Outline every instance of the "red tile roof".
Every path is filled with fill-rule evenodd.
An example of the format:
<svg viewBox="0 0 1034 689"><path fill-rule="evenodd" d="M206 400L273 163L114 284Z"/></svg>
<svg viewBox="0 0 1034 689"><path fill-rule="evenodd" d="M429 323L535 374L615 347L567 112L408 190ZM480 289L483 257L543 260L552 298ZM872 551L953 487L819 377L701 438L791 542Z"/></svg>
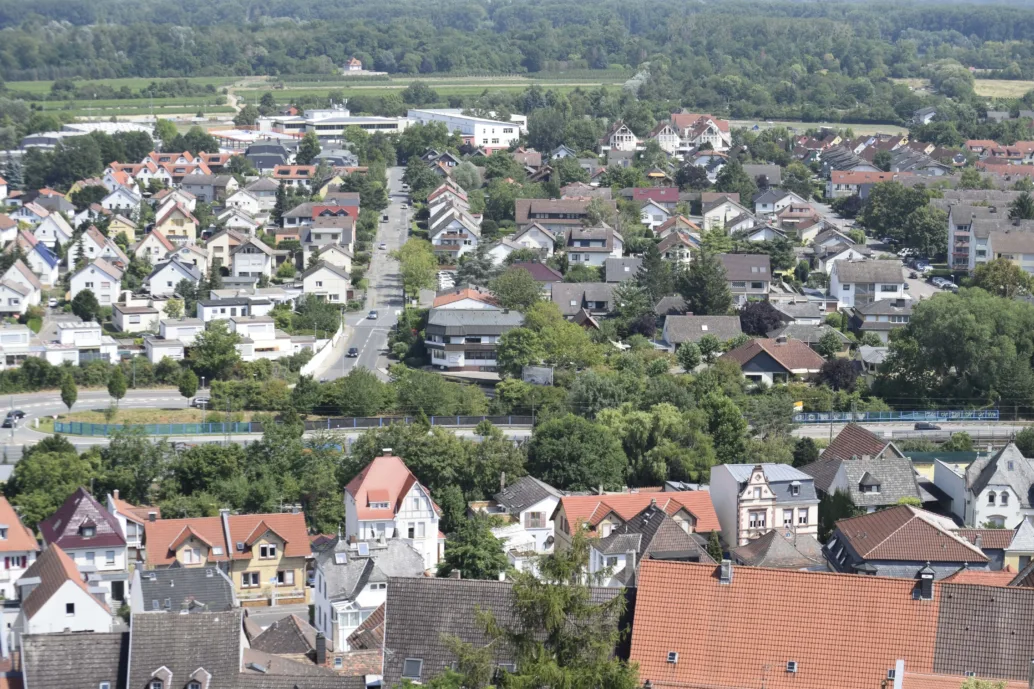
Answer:
<svg viewBox="0 0 1034 689"><path fill-rule="evenodd" d="M644 201L649 200L658 203L678 203L679 190L675 187L651 187L647 188L632 188L632 199L635 201Z"/></svg>
<svg viewBox="0 0 1034 689"><path fill-rule="evenodd" d="M900 560L909 561L985 563L990 560L983 552L945 527L951 524L950 520L912 506L899 505L890 508L836 522L836 534L847 541L860 557L867 560Z"/></svg>
<svg viewBox="0 0 1034 689"><path fill-rule="evenodd" d="M958 529L956 533L969 542L975 544L978 536L981 538L981 549L1005 549L1009 547L1015 535L1015 530L1007 529Z"/></svg>
<svg viewBox="0 0 1034 689"><path fill-rule="evenodd" d="M700 120L711 120L721 132L729 132L729 121L718 119L711 115L703 114L677 113L673 113L670 118L673 125L680 130L687 129L699 124Z"/></svg>
<svg viewBox="0 0 1034 689"><path fill-rule="evenodd" d="M977 161L976 167L986 172L1007 176L1011 175L1026 176L1034 176L1034 165L1017 165L1005 163L999 164L986 163L982 161Z"/></svg>
<svg viewBox="0 0 1034 689"><path fill-rule="evenodd" d="M613 513L625 521L631 518L650 505L653 499L667 514L674 515L683 508L696 519L696 532L707 532L721 529L708 491L677 491L667 492L657 491L632 493L574 496L566 496L561 498L557 511L562 510L568 521L572 526L582 521L593 529L609 514Z"/></svg>
<svg viewBox="0 0 1034 689"><path fill-rule="evenodd" d="M169 204L166 210L161 217L156 220L155 225L156 228L163 223L172 215L173 211L177 210L187 219L191 221L196 225L198 222L191 212L179 202L175 202L175 204Z"/></svg>
<svg viewBox="0 0 1034 689"><path fill-rule="evenodd" d="M743 366L761 354L766 353L782 366L792 372L805 371L818 371L825 362L823 358L802 341L793 339L780 343L776 339L758 338L742 345L722 355L722 359L732 360Z"/></svg>
<svg viewBox="0 0 1034 689"><path fill-rule="evenodd" d="M1009 570L988 571L965 568L940 580L945 583L968 584L973 584L989 586L1007 586L1016 576L1016 572Z"/></svg>
<svg viewBox="0 0 1034 689"><path fill-rule="evenodd" d="M54 594L67 582L72 582L93 598L74 561L58 546L52 544L43 551L23 575L26 579L37 577L41 580L31 591L22 602L22 610L27 619L33 617ZM94 599L106 611L110 611L102 601Z"/></svg>
<svg viewBox="0 0 1034 689"><path fill-rule="evenodd" d="M350 481L344 490L355 500L358 519L364 520L377 519L393 519L401 505L401 501L418 482L416 478L401 459L396 456L378 456ZM388 508L370 508L371 503L387 502Z"/></svg>
<svg viewBox="0 0 1034 689"><path fill-rule="evenodd" d="M145 523L145 540L147 544L147 563L149 567L170 565L175 559L175 547L189 537L194 536L211 547L216 546L224 549L221 555L209 553L209 561L245 560L253 558L252 552L246 547L244 551L237 550L236 543L251 544L269 530L285 542L283 557L304 557L311 554L310 542L303 514L278 513L274 514L228 515L229 543L223 531L222 517L209 517L178 519L162 519Z"/></svg>
<svg viewBox="0 0 1034 689"><path fill-rule="evenodd" d="M435 296L432 306L435 308L439 307L467 299L469 299L487 304L497 305L497 300L493 295L473 288L463 288Z"/></svg>
<svg viewBox="0 0 1034 689"><path fill-rule="evenodd" d="M873 184L893 180L898 173L888 172L854 171L845 171L833 170L830 175L832 184Z"/></svg>
<svg viewBox="0 0 1034 689"><path fill-rule="evenodd" d="M685 228L695 232L700 232L700 227L688 219L681 215L677 215L670 218L660 225L655 228L655 233L660 234L672 227L681 228Z"/></svg>
<svg viewBox="0 0 1034 689"><path fill-rule="evenodd" d="M276 165L273 171L273 179L311 179L315 172L317 166L311 165Z"/></svg>
<svg viewBox="0 0 1034 689"><path fill-rule="evenodd" d="M855 423L850 423L844 427L822 453L821 459L841 459L848 460L854 458L860 459L866 456L874 458L879 457L891 442L880 438L870 431Z"/></svg>
<svg viewBox="0 0 1034 689"><path fill-rule="evenodd" d="M899 658L917 672L933 672L941 586L935 586L933 602L913 598L914 580L743 567L734 567L732 583L721 585L715 565L645 560L640 567L631 645L631 661L639 664L639 679L659 689L717 689L759 687L770 689L859 689L879 686ZM788 660L797 662L796 673L785 672ZM667 662L670 652L678 653L677 662Z"/></svg>
<svg viewBox="0 0 1034 689"><path fill-rule="evenodd" d="M23 525L19 517L5 497L0 496L0 523L6 525L8 530L7 538L0 542L0 552L16 552L39 551L39 545L32 531Z"/></svg>

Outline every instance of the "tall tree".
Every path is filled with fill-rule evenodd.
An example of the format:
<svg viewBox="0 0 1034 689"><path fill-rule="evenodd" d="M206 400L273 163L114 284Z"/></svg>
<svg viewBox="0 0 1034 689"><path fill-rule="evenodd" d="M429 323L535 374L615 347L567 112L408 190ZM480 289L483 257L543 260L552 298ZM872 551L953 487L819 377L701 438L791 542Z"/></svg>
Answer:
<svg viewBox="0 0 1034 689"><path fill-rule="evenodd" d="M473 517L461 521L457 530L446 539L444 556L437 569L438 576L449 576L451 572L458 570L462 579L479 579L498 580L500 573L506 570L509 564L501 542L492 532L492 521L488 516L478 513Z"/></svg>
<svg viewBox="0 0 1034 689"><path fill-rule="evenodd" d="M1029 220L1034 219L1034 198L1030 193L1025 191L1015 198L1009 205L1009 218L1013 220Z"/></svg>
<svg viewBox="0 0 1034 689"><path fill-rule="evenodd" d="M229 331L224 321L216 321L209 324L208 328L197 335L190 351L189 362L191 366L197 374L210 380L225 379L240 360L240 355L236 348L240 339L237 334Z"/></svg>
<svg viewBox="0 0 1034 689"><path fill-rule="evenodd" d="M750 301L740 309L740 318L741 328L744 333L757 337L767 337L768 333L780 326L782 322L779 312L767 301Z"/></svg>
<svg viewBox="0 0 1034 689"><path fill-rule="evenodd" d="M84 289L77 294L73 299L71 305L72 312L77 316L84 321L93 321L97 319L100 311L100 305L93 291L88 289Z"/></svg>
<svg viewBox="0 0 1034 689"><path fill-rule="evenodd" d="M77 399L78 390L73 376L69 373L63 379L60 392L62 401L70 412Z"/></svg>
<svg viewBox="0 0 1034 689"><path fill-rule="evenodd" d="M569 414L565 416L546 421L537 428L529 446L528 469L531 474L552 485L565 490L593 490L602 485L606 490L620 488L624 483L627 461L620 443L609 430L583 418Z"/></svg>
<svg viewBox="0 0 1034 689"><path fill-rule="evenodd" d="M179 378L178 385L178 389L181 395L189 400L195 396L197 392L199 383L197 375L191 369L187 368L182 373Z"/></svg>
<svg viewBox="0 0 1034 689"><path fill-rule="evenodd" d="M1019 266L1009 259L1003 258L998 258L978 265L973 274L972 282L973 286L978 287L1000 297L1011 298L1030 293L1032 286L1031 276Z"/></svg>
<svg viewBox="0 0 1034 689"><path fill-rule="evenodd" d="M727 282L725 267L717 256L705 251L699 251L694 255L688 271L683 271L678 277L676 286L691 312L696 315L725 315L733 305L732 296Z"/></svg>
<svg viewBox="0 0 1034 689"><path fill-rule="evenodd" d="M656 304L660 299L673 293L674 289L674 279L672 273L671 263L662 259L656 244L650 242L643 253L642 263L635 277L636 282L647 292L651 300L652 304Z"/></svg>
<svg viewBox="0 0 1034 689"><path fill-rule="evenodd" d="M127 383L122 371L121 367L114 367L109 375L107 387L109 394L116 402L116 406L125 395L127 390Z"/></svg>
<svg viewBox="0 0 1034 689"><path fill-rule="evenodd" d="M740 203L746 207L750 207L758 189L756 182L746 172L738 161L732 160L721 169L716 178L715 189L720 192L739 193Z"/></svg>
<svg viewBox="0 0 1034 689"><path fill-rule="evenodd" d="M315 164L316 158L320 154L322 149L317 135L313 130L305 134L300 143L295 158L296 165L311 165Z"/></svg>
<svg viewBox="0 0 1034 689"><path fill-rule="evenodd" d="M523 268L515 268L511 267L489 283L491 290L503 308L512 309L523 312L542 299L542 287L534 278L529 271Z"/></svg>

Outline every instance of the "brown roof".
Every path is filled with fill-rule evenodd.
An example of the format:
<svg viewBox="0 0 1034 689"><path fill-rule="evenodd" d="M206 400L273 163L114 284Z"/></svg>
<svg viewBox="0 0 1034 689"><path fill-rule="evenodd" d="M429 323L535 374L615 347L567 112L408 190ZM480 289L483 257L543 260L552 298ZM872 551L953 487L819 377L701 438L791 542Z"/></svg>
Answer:
<svg viewBox="0 0 1034 689"><path fill-rule="evenodd" d="M27 619L33 617L65 582L71 581L89 595L89 591L73 560L58 545L51 545L44 550L22 576L27 580L38 576L40 582L31 591L22 602L22 609ZM96 601L103 609L108 610L104 602Z"/></svg>
<svg viewBox="0 0 1034 689"><path fill-rule="evenodd" d="M609 514L613 513L625 521L631 518L650 505L653 499L668 515L673 515L683 508L696 518L696 532L706 532L716 530L720 528L710 495L707 491L697 491L647 492L641 491L637 493L632 493L574 496L565 496L561 498L558 510L562 508L569 523L573 525L583 521L593 528Z"/></svg>
<svg viewBox="0 0 1034 689"><path fill-rule="evenodd" d="M977 529L958 529L956 533L961 537L971 543L976 544L976 539L979 535L981 541L980 548L986 550L1005 549L1009 547L1016 533L1015 530L1007 529ZM1016 576L1014 572L1012 576Z"/></svg>
<svg viewBox="0 0 1034 689"><path fill-rule="evenodd" d="M990 560L983 552L945 527L950 524L950 520L912 506L900 505L857 517L836 521L837 534L849 543L853 550L863 559L880 560L903 560L908 561L985 563Z"/></svg>
<svg viewBox="0 0 1034 689"><path fill-rule="evenodd" d="M785 342L779 342L774 339L757 338L722 355L721 359L732 360L743 366L761 354L766 353L787 370L791 372L808 371L819 371L825 360L805 343L798 340L789 339Z"/></svg>
<svg viewBox="0 0 1034 689"><path fill-rule="evenodd" d="M283 551L284 557L303 557L312 554L303 514L278 513L277 514L230 515L228 519L229 527L229 544L224 534L221 517L205 517L181 519L162 519L145 523L145 540L147 544L147 563L149 567L170 565L175 561L175 554L172 550L174 542L181 542L188 536L194 536L203 541L223 549L222 555L208 554L209 561L226 561L230 559L249 559L253 556L250 550L238 551L235 545L262 536L254 534L262 523L286 542Z"/></svg>
<svg viewBox="0 0 1034 689"><path fill-rule="evenodd" d="M347 640L349 648L362 650L379 649L383 646L385 606L383 603L364 620L349 636Z"/></svg>
<svg viewBox="0 0 1034 689"><path fill-rule="evenodd" d="M821 456L821 460L862 458L864 456L879 457L891 442L880 438L870 431L855 423L850 423L843 428L823 452Z"/></svg>
<svg viewBox="0 0 1034 689"><path fill-rule="evenodd" d="M965 568L961 568L960 570L940 580L945 583L968 584L974 584L986 586L1007 586L1016 576L1016 572L1009 570L990 571Z"/></svg>
<svg viewBox="0 0 1034 689"><path fill-rule="evenodd" d="M517 199L515 203L515 218L517 226L521 226L540 218L530 217L534 214L548 213L553 214L573 214L581 216L585 215L589 199ZM577 225L581 224L581 218L550 218L547 222L554 223ZM613 202L607 201L608 205L613 206Z"/></svg>
<svg viewBox="0 0 1034 689"><path fill-rule="evenodd" d="M0 541L0 552L16 552L39 551L39 545L31 530L22 524L19 517L5 497L0 496L0 523L7 525L8 532L6 540Z"/></svg>
<svg viewBox="0 0 1034 689"><path fill-rule="evenodd" d="M160 518L160 508L156 506L135 506L119 497L119 490L114 490L112 496L112 502L116 510L126 518L137 523L142 524L148 521L150 513L154 513L156 518Z"/></svg>
<svg viewBox="0 0 1034 689"><path fill-rule="evenodd" d="M769 689L859 689L878 686L899 658L916 671L933 672L939 603L943 587L935 586L933 602L913 598L914 580L743 567L734 567L731 584L720 584L717 567L712 565L645 560L640 568L631 644L631 661L639 664L639 679L661 689L685 689L765 687ZM785 672L788 660L797 662L796 673ZM676 663L667 661L671 652L678 654Z"/></svg>
<svg viewBox="0 0 1034 689"><path fill-rule="evenodd" d="M64 549L90 547L113 547L126 546L120 525L113 515L82 487L70 495L57 511L39 524L39 530L45 543L61 545ZM94 536L82 536L82 528L84 524L94 527Z"/></svg>

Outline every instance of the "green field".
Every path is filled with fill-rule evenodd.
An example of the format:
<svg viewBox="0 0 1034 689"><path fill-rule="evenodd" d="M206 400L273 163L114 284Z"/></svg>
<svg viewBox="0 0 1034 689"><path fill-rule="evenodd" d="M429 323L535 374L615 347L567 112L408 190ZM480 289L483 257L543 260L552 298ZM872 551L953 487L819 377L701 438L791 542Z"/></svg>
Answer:
<svg viewBox="0 0 1034 689"><path fill-rule="evenodd" d="M155 81L164 81L168 79L130 78L120 78L116 79L105 79L91 80L85 79L76 81L83 84L90 83L102 84L117 89L125 86L134 90L145 88ZM37 94L45 94L50 92L53 81L13 81L6 84L9 91L16 92L23 92ZM203 86L212 85L219 88L230 85L240 80L236 77L192 77L187 79L192 83Z"/></svg>

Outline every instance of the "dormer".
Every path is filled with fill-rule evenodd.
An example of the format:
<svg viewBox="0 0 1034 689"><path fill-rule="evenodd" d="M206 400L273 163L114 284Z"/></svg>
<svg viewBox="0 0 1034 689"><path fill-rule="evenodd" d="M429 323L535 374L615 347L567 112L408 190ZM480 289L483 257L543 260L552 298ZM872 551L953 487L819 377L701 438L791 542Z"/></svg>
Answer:
<svg viewBox="0 0 1034 689"><path fill-rule="evenodd" d="M859 492L871 494L879 494L881 485L879 480L866 471L859 481Z"/></svg>
<svg viewBox="0 0 1034 689"><path fill-rule="evenodd" d="M368 507L371 509L391 509L390 497L387 489L372 489L367 492Z"/></svg>
<svg viewBox="0 0 1034 689"><path fill-rule="evenodd" d="M83 538L93 538L96 534L96 523L91 519L86 519L80 525L77 534Z"/></svg>

